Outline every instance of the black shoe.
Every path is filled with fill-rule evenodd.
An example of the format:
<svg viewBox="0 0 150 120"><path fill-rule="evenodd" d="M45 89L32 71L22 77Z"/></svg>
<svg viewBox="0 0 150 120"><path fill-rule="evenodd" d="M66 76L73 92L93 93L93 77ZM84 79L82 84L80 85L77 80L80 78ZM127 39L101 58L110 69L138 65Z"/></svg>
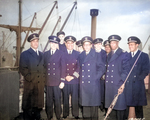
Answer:
<svg viewBox="0 0 150 120"><path fill-rule="evenodd" d="M63 118L58 118L60 119L56 119L59 120L63 120Z"/></svg>
<svg viewBox="0 0 150 120"><path fill-rule="evenodd" d="M76 119L80 119L77 115L75 118Z"/></svg>
<svg viewBox="0 0 150 120"><path fill-rule="evenodd" d="M68 116L63 116L64 119L68 118L66 117Z"/></svg>

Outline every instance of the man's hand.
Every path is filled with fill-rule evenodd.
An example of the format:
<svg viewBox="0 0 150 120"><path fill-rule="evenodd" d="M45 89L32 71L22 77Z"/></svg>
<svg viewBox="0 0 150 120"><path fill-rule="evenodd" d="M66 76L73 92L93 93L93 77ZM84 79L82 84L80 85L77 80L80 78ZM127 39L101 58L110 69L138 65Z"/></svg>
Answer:
<svg viewBox="0 0 150 120"><path fill-rule="evenodd" d="M122 84L120 88L118 90L118 94L122 94L122 93L124 90L124 85L126 84Z"/></svg>
<svg viewBox="0 0 150 120"><path fill-rule="evenodd" d="M75 78L71 76L66 76L66 80L69 82L73 79Z"/></svg>
<svg viewBox="0 0 150 120"><path fill-rule="evenodd" d="M61 82L59 86L60 89L63 89L65 85L64 82Z"/></svg>

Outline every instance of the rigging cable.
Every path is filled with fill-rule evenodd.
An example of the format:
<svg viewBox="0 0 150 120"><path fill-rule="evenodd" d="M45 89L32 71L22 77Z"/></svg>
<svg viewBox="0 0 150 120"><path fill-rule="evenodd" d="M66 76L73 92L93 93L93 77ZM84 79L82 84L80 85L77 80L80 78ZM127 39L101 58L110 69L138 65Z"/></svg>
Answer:
<svg viewBox="0 0 150 120"><path fill-rule="evenodd" d="M0 48L2 48L2 46L6 43L12 32L9 33L9 34L2 45L1 46Z"/></svg>

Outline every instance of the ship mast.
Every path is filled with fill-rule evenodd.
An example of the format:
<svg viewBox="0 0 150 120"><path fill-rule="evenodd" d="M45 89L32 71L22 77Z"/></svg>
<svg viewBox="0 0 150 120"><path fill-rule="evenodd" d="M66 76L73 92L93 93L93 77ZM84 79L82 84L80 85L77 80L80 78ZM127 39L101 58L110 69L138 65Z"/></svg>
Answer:
<svg viewBox="0 0 150 120"><path fill-rule="evenodd" d="M22 17L21 12L22 14L22 4L21 6L22 0L19 0L18 4L19 2L19 22L18 31L18 35L16 45L16 65L14 66L19 66L19 62L21 51L21 29Z"/></svg>
<svg viewBox="0 0 150 120"><path fill-rule="evenodd" d="M75 1L73 6L66 19L60 30L61 32L63 30L71 14L73 10L77 4L77 1ZM77 7L76 6L76 8L77 8Z"/></svg>
<svg viewBox="0 0 150 120"><path fill-rule="evenodd" d="M15 31L16 33L16 40L17 38L16 45L16 61L15 66L19 66L19 62L21 51L21 32L30 31L40 30L40 28L27 27L23 27L21 24L21 15L22 17L21 13L22 9L21 11L21 6L22 0L20 0L18 1L19 5L19 21L17 26L11 25L6 25L0 24L0 28L1 27L11 30L9 31Z"/></svg>

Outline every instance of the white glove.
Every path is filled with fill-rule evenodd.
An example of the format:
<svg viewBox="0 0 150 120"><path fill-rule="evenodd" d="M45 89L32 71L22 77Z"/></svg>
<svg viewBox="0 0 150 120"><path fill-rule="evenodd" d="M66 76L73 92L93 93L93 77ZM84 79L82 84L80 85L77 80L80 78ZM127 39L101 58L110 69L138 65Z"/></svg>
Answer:
<svg viewBox="0 0 150 120"><path fill-rule="evenodd" d="M60 89L63 89L64 85L65 86L64 82L61 82L59 86Z"/></svg>

